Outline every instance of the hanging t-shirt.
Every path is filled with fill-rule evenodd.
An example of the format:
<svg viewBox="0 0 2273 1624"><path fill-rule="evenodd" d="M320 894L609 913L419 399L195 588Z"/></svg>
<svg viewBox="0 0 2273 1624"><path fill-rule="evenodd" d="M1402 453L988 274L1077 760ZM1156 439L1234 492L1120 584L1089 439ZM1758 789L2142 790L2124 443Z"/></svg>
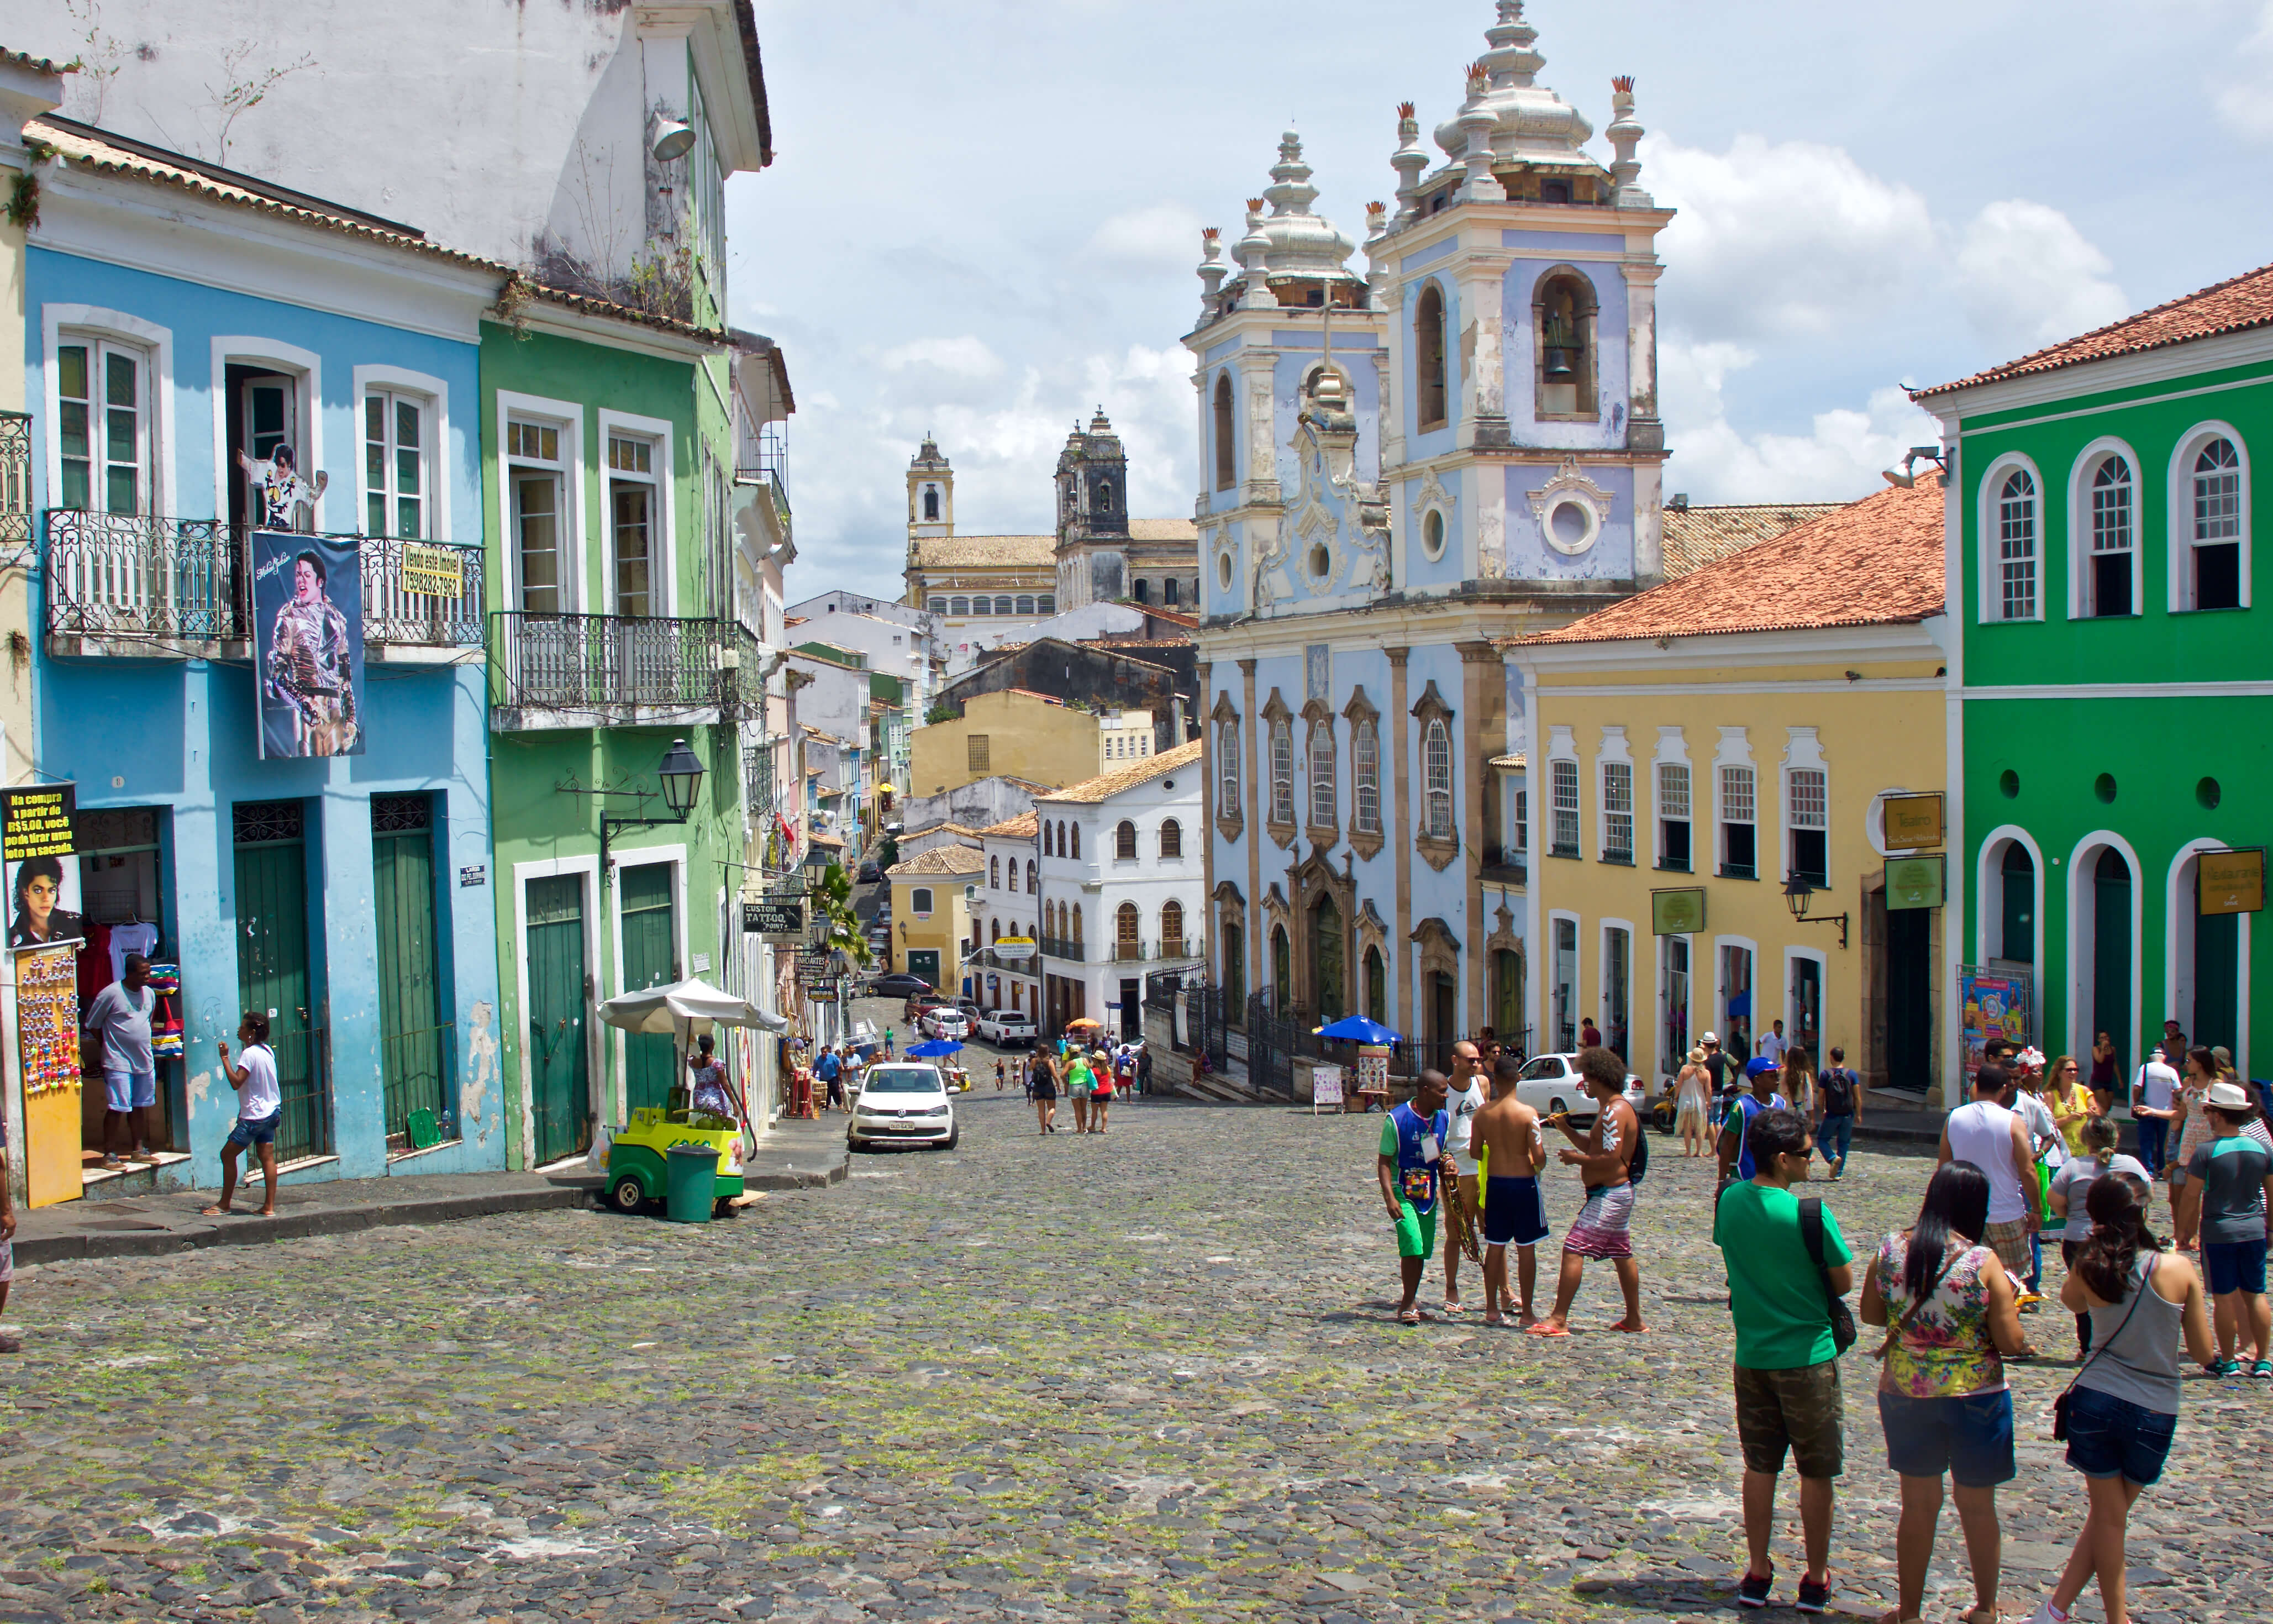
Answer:
<svg viewBox="0 0 2273 1624"><path fill-rule="evenodd" d="M155 953L160 936L155 926L143 923L129 923L109 927L108 947L115 979L123 979L124 973L124 959L129 953L138 953L147 959Z"/></svg>

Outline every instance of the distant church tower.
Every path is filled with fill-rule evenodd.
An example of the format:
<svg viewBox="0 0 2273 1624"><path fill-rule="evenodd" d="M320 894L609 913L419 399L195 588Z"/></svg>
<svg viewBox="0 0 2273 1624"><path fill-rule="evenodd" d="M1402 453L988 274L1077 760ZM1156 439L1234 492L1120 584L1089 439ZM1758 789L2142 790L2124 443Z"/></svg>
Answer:
<svg viewBox="0 0 2273 1624"><path fill-rule="evenodd" d="M1128 596L1129 524L1127 504L1127 455L1100 405L1084 433L1077 426L1069 436L1057 464L1057 538L1055 551L1060 611L1090 603L1116 600Z"/></svg>
<svg viewBox="0 0 2273 1624"><path fill-rule="evenodd" d="M911 459L907 477L908 500L908 533L911 543L922 538L946 538L954 535L953 487L954 475L949 461L941 452L933 435L926 433L916 455Z"/></svg>

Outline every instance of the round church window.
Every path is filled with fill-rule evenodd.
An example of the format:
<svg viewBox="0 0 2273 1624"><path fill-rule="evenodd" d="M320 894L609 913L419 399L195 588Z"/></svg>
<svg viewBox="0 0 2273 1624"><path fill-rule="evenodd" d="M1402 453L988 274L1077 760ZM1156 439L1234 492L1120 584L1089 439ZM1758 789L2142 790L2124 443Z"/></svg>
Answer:
<svg viewBox="0 0 2273 1624"><path fill-rule="evenodd" d="M1559 552L1571 554L1582 552L1591 545L1599 533L1600 519L1592 507L1573 498L1557 501L1549 509L1546 518L1547 540Z"/></svg>
<svg viewBox="0 0 2273 1624"><path fill-rule="evenodd" d="M1422 524L1422 544L1424 553L1432 560L1442 557L1445 545L1445 523L1442 511L1431 509L1425 516Z"/></svg>
<svg viewBox="0 0 2273 1624"><path fill-rule="evenodd" d="M1217 573L1220 590L1227 591L1232 588L1234 568L1232 555L1227 551L1218 554Z"/></svg>

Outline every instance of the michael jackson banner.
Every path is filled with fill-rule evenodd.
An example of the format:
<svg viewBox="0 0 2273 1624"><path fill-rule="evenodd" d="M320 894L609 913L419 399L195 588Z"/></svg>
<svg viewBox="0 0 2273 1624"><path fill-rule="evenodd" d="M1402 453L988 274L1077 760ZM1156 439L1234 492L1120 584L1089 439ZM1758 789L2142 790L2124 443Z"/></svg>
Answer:
<svg viewBox="0 0 2273 1624"><path fill-rule="evenodd" d="M362 754L364 650L359 555L356 540L263 530L252 533L253 605L260 754L269 759Z"/></svg>

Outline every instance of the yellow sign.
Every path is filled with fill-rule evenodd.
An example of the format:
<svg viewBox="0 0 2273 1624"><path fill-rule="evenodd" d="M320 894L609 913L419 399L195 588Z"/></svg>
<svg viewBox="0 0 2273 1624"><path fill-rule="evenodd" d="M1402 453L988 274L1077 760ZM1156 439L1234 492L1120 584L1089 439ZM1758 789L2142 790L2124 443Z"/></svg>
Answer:
<svg viewBox="0 0 2273 1624"><path fill-rule="evenodd" d="M1939 793L1887 797L1883 805L1885 846L1890 851L1917 850L1942 846L1945 839L1944 796Z"/></svg>
<svg viewBox="0 0 2273 1624"><path fill-rule="evenodd" d="M407 542L402 545L400 576L404 591L450 598L461 597L465 590L461 553L451 548Z"/></svg>
<svg viewBox="0 0 2273 1624"><path fill-rule="evenodd" d="M2207 915L2263 912L2265 893L2265 853L2263 847L2202 853L2198 858L2199 913Z"/></svg>

